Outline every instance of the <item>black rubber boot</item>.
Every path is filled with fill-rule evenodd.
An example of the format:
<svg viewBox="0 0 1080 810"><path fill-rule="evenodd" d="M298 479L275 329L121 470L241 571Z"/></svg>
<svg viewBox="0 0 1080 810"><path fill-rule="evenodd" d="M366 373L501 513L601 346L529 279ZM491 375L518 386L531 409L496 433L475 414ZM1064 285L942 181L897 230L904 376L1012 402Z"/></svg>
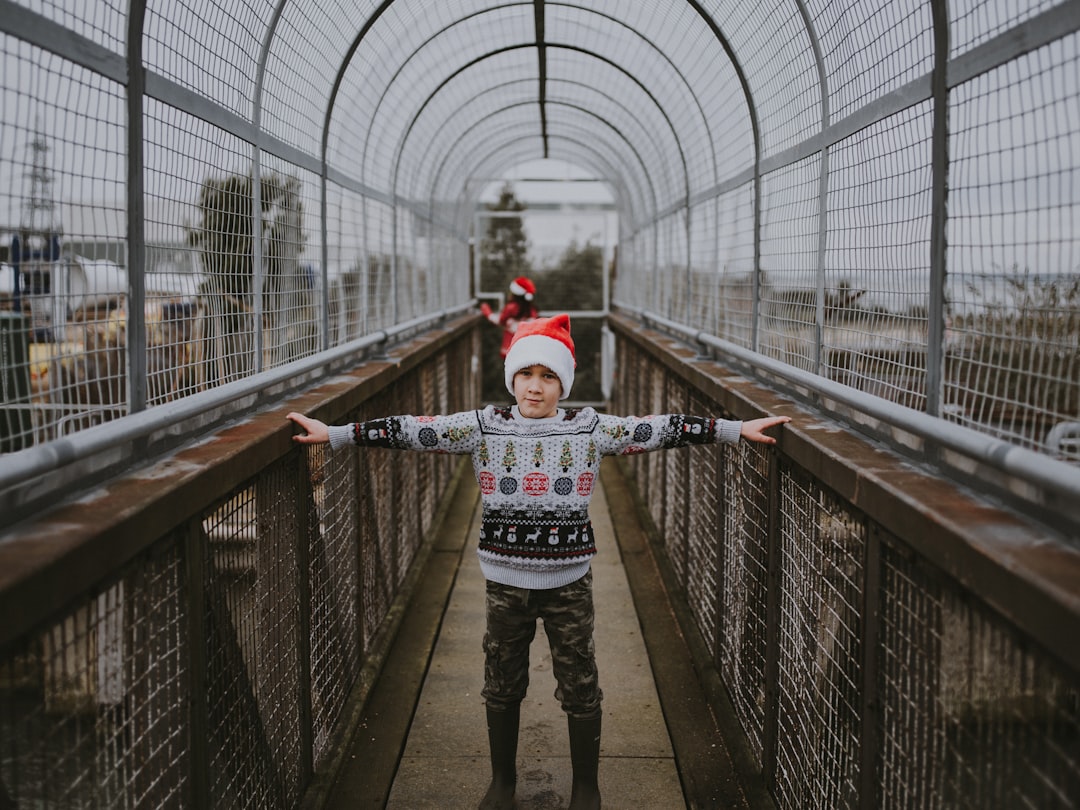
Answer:
<svg viewBox="0 0 1080 810"><path fill-rule="evenodd" d="M598 784L598 773L601 731L601 718L598 714L595 718L582 719L568 718L568 723L573 777L572 790L569 810L600 810L601 800Z"/></svg>
<svg viewBox="0 0 1080 810"><path fill-rule="evenodd" d="M516 787L516 761L520 716L520 704L504 710L487 709L487 721L492 773L492 780L484 797L479 806L479 810L509 810L514 807L514 795Z"/></svg>

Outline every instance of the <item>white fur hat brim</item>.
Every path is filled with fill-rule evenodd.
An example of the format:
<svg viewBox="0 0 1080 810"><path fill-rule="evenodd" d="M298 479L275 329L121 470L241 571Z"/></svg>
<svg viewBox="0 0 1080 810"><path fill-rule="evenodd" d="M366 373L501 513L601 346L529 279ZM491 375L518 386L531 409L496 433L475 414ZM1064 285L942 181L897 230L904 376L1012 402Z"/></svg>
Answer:
<svg viewBox="0 0 1080 810"><path fill-rule="evenodd" d="M533 298L533 294L515 281L510 282L509 289L514 295L523 297L527 300L531 301Z"/></svg>
<svg viewBox="0 0 1080 810"><path fill-rule="evenodd" d="M569 348L563 342L541 334L533 334L515 340L506 356L504 365L506 386L511 395L515 394L513 383L514 377L519 370L536 365L543 365L550 369L559 377L562 389L559 400L568 398L574 380L575 360Z"/></svg>

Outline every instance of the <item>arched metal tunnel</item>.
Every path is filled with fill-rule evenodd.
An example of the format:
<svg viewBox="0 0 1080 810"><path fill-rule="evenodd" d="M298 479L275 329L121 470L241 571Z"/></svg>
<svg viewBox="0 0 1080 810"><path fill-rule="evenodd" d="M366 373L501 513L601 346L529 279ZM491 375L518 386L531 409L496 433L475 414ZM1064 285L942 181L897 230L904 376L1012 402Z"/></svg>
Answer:
<svg viewBox="0 0 1080 810"><path fill-rule="evenodd" d="M607 469L611 489L635 493L643 553L680 637L711 722L739 753L736 793L780 807L1078 807L1080 796L1080 168L1080 0L768 0L356 0L0 1L0 260L0 616L0 807L321 807L419 584L439 558L438 533L465 485L453 459L329 454L296 447L281 414L302 409L333 423L392 413L445 413L479 406L485 332L476 305L490 290L481 275L490 188L524 166L603 183L617 219L617 239L598 276L602 305L563 301L593 345L581 374L599 380L592 403L619 413L794 414L779 446L632 456ZM706 757L681 764L687 805L707 807L713 765Z"/></svg>

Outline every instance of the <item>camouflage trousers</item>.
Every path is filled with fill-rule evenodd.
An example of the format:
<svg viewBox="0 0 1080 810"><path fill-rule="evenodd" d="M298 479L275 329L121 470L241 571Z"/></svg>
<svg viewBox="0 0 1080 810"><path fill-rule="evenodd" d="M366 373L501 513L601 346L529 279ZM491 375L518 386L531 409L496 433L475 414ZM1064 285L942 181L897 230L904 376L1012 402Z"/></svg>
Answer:
<svg viewBox="0 0 1080 810"><path fill-rule="evenodd" d="M485 653L485 684L481 694L489 708L503 710L521 702L527 691L529 680L529 649L535 635L537 619L542 619L550 647L553 671L557 685L554 695L569 716L578 719L597 717L600 712L602 693L599 687L593 636L594 618L591 570L580 579L560 588L537 590L518 588L488 581L486 597L487 629L483 644Z"/></svg>

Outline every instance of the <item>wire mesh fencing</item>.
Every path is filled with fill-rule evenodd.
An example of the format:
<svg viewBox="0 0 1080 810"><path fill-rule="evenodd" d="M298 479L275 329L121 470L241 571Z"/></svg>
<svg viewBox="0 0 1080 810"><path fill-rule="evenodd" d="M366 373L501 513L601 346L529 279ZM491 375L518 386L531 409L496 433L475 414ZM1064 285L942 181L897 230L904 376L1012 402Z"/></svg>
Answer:
<svg viewBox="0 0 1080 810"><path fill-rule="evenodd" d="M796 4L718 6L661 0L644 9L623 0L511 5L471 2L434 11L406 0L380 5L294 1L275 11L219 2L87 6L14 4L0 25L4 63L2 140L4 268L0 271L4 372L0 450L21 449L236 380L469 298L469 244L476 202L489 179L524 160L551 157L583 167L609 182L621 218L615 301L683 323L862 391L1072 462L1078 455L1077 288L1078 23L1070 3L845 2L818 9Z"/></svg>
<svg viewBox="0 0 1080 810"><path fill-rule="evenodd" d="M1071 637L1049 630L1045 644L1032 636L1044 630L1037 616L1019 626L1025 587L970 563L948 572L938 561L961 555L963 542L941 526L930 543L911 530L903 510L880 509L874 518L784 451L776 454L745 442L728 448L700 448L627 457L626 462L654 525L656 548L724 687L756 761L779 808L955 808L1074 807L1080 790L1078 735L1080 684ZM724 417L726 410L648 341L617 329L624 372L617 382L615 408L624 413L654 412L654 404ZM1032 531L1038 543L1065 549L1065 541ZM998 526L1012 525L1012 518L998 514ZM1061 564L1076 558L1075 552L1062 551Z"/></svg>
<svg viewBox="0 0 1080 810"><path fill-rule="evenodd" d="M65 808L212 807L299 808L316 772L324 773L340 753L348 710L366 666L370 683L387 637L388 617L429 537L436 511L454 477L457 459L440 454L330 451L293 445L282 455L256 450L252 462L232 443L228 452L208 451L209 498L202 502L183 487L160 494L169 505L151 508L170 517L162 524L143 515L141 526L174 524L158 536L148 527L142 537L99 537L101 522L78 529L84 540L71 552L101 558L90 567L107 571L103 578L87 572L69 557L57 562L68 582L87 580L66 594L40 587L8 622L0 650L0 794L6 806ZM406 412L426 408L464 409L476 399L474 383L448 371L466 365L476 347L472 328L353 409L339 414L341 422L370 413ZM108 564L118 545L137 548L129 560ZM116 513L135 506L127 501L104 507ZM266 434L252 437L253 446L268 443ZM26 616L39 612L44 619L26 624ZM435 393L436 376L447 384Z"/></svg>
<svg viewBox="0 0 1080 810"><path fill-rule="evenodd" d="M748 120L756 121L752 155L730 161L719 151L717 178L688 197L686 234L673 233L668 209L626 226L615 302L697 328L819 376L1048 455L1075 463L1080 432L1080 357L1077 353L1077 184L1071 181L1078 169L1077 20L1062 4L971 3L958 7L921 3L871 4L853 2L816 11L791 8L748 9L720 30L743 69ZM744 193L741 234L751 237L744 264L728 253L727 213L714 217L707 206L730 200L737 189ZM692 72L693 58L679 55L678 67ZM681 292L686 277L704 297Z"/></svg>
<svg viewBox="0 0 1080 810"><path fill-rule="evenodd" d="M429 206L400 206L385 192L344 171L329 180L319 151L328 90L311 71L332 72L309 27L208 2L182 11L136 3L124 15L97 3L81 9L15 4L0 23L1 97L8 112L1 123L0 301L4 397L0 406L0 452L18 451L233 382L467 300L467 237L436 221ZM141 48L132 48L124 28L135 18L143 22ZM281 57L296 46L304 53L302 70ZM65 27L71 37L51 37L49 25ZM258 27L273 26L276 38L266 39ZM130 82L132 71L149 76L145 83Z"/></svg>

